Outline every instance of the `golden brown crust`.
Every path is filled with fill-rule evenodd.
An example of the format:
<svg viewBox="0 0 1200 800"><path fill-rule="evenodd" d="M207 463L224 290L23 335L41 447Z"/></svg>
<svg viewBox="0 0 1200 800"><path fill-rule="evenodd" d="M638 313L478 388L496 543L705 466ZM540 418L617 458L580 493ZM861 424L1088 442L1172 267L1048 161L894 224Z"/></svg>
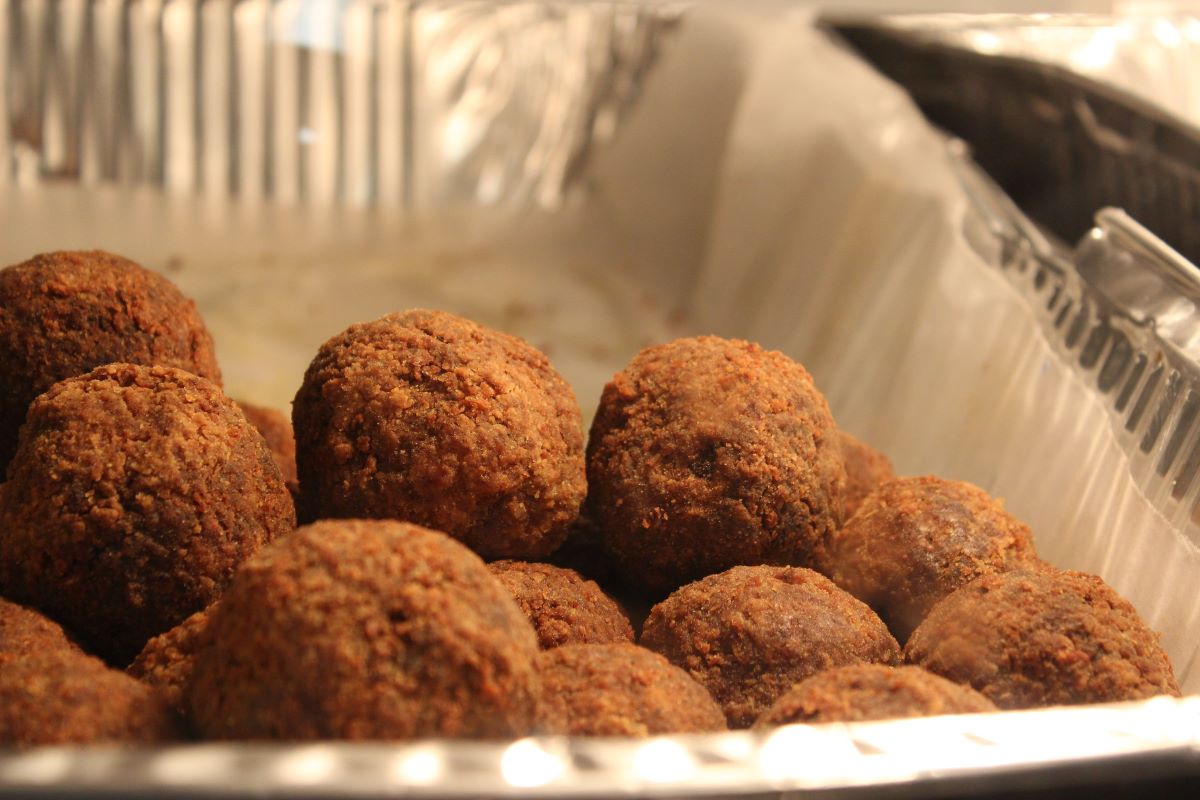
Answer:
<svg viewBox="0 0 1200 800"><path fill-rule="evenodd" d="M1096 576L1046 567L982 576L940 601L911 636L905 650L906 660L958 683L971 685L1003 709L1135 700L1162 694L1180 694L1172 669L1155 633L1143 623L1133 606Z"/></svg>
<svg viewBox="0 0 1200 800"><path fill-rule="evenodd" d="M838 434L841 442L847 477L845 496L845 519L852 518L864 500L882 484L896 477L890 459L884 454L845 431L839 430Z"/></svg>
<svg viewBox="0 0 1200 800"><path fill-rule="evenodd" d="M209 644L208 632L211 615L219 604L219 600L207 608L190 616L178 625L164 633L149 640L143 649L126 670L127 674L158 689L160 694L184 717L187 713L183 699L184 687L190 681L198 651Z"/></svg>
<svg viewBox="0 0 1200 800"><path fill-rule="evenodd" d="M606 595L595 582L585 579L575 571L546 564L504 560L488 564L490 571L512 596L533 625L542 650L569 644L629 643L633 641L633 632L628 619L614 600Z"/></svg>
<svg viewBox="0 0 1200 800"><path fill-rule="evenodd" d="M38 612L0 598L0 655L7 653L16 655L64 650L82 653L76 644L72 641L58 624Z"/></svg>
<svg viewBox="0 0 1200 800"><path fill-rule="evenodd" d="M105 742L156 743L178 740L182 736L178 720L166 701L151 688L89 656L68 649L25 654L0 653L0 747L26 748L44 745Z"/></svg>
<svg viewBox="0 0 1200 800"><path fill-rule="evenodd" d="M278 469L262 439L214 383L173 368L113 364L57 384L31 404L0 504L0 585L10 598L38 608L62 623L91 651L118 665L127 665L149 639L215 601L243 560L266 543L294 529L294 509Z"/></svg>
<svg viewBox="0 0 1200 800"><path fill-rule="evenodd" d="M829 407L804 368L782 354L745 342L708 336L679 340L644 350L605 387L588 441L588 510L629 580L650 592L665 593L689 581L741 564L809 564L816 546L842 523L845 470Z"/></svg>
<svg viewBox="0 0 1200 800"><path fill-rule="evenodd" d="M108 363L121 362L176 367L220 383L213 342L194 305L165 278L119 256L100 251L45 253L0 271L0 376L0 474L16 450L18 430L33 399L57 382Z"/></svg>
<svg viewBox="0 0 1200 800"><path fill-rule="evenodd" d="M876 664L855 664L823 671L797 684L778 699L755 723L755 728L768 728L784 724L847 722L996 711L996 707L985 697L967 686L962 686L914 666L895 667Z"/></svg>
<svg viewBox="0 0 1200 800"><path fill-rule="evenodd" d="M873 607L899 641L903 643L938 601L977 577L1030 565L1038 560L1029 527L1005 511L1001 503L973 484L929 476L901 478L885 483L864 501L857 514L832 536L822 558L822 571L847 591Z"/></svg>
<svg viewBox="0 0 1200 800"><path fill-rule="evenodd" d="M448 536L403 522L343 520L320 522L301 528L247 562L223 597L210 622L211 644L200 651L185 697L194 725L203 736L220 739L405 739L428 736L463 737L525 736L534 727L539 690L534 664L538 641L527 619L478 557Z"/></svg>
<svg viewBox="0 0 1200 800"><path fill-rule="evenodd" d="M296 453L296 445L291 420L283 413L277 410L239 401L237 404L253 427L262 435L286 483L290 486L298 481L295 457Z"/></svg>
<svg viewBox="0 0 1200 800"><path fill-rule="evenodd" d="M521 340L443 312L416 310L353 326L324 344L308 369L293 408L301 491L307 511L317 518L371 517L404 519L445 531L487 558L541 558L558 547L579 510L585 491L581 418L573 392L544 355Z"/></svg>
<svg viewBox="0 0 1200 800"><path fill-rule="evenodd" d="M683 671L658 654L629 643L565 645L539 654L537 662L543 685L542 720L547 733L586 736L646 736L659 734L698 733L726 730L725 716L705 689Z"/></svg>
<svg viewBox="0 0 1200 800"><path fill-rule="evenodd" d="M731 727L748 727L766 708L797 682L830 667L863 661L893 664L900 663L900 648L876 615L869 608L814 571L801 567L737 567L681 588L653 609L642 633L641 644L666 656L706 687L724 711Z"/></svg>

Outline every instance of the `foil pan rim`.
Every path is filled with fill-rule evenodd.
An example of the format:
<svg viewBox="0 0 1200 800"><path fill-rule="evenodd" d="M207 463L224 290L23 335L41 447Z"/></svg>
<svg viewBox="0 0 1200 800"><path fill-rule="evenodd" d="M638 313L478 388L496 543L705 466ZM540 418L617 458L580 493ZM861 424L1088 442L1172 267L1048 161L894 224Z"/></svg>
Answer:
<svg viewBox="0 0 1200 800"><path fill-rule="evenodd" d="M1159 697L1137 702L860 723L786 726L772 730L644 739L531 738L505 742L423 741L402 744L333 742L304 744L210 743L149 748L55 747L0 755L0 797L29 797L52 791L58 797L109 791L124 797L181 796L231 797L265 791L292 796L319 796L328 791L348 799L392 796L398 792L425 797L496 797L704 796L786 791L915 786L954 779L973 781L1076 766L1121 768L1130 759L1168 756L1188 766L1200 762L1200 695L1181 698Z"/></svg>

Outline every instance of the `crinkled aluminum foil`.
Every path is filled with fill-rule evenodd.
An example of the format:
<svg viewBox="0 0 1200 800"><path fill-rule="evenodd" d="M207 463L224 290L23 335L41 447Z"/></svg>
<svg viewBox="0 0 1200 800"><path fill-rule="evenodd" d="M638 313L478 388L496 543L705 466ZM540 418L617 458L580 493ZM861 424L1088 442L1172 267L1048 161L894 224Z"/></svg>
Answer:
<svg viewBox="0 0 1200 800"><path fill-rule="evenodd" d="M2 59L12 91L1 148L19 185L51 177L85 181L116 179L256 198L405 206L504 199L555 201L569 182L594 133L611 133L613 117L605 111L564 108L551 125L540 104L582 90L586 97L633 97L659 32L671 26L654 12L623 5L587 6L570 36L528 4L498 8L500 38L456 46L489 29L483 5L429 6L445 12L442 22L422 28L406 4L348 3L338 9L342 26L298 25L313 7L299 2L149 2L123 12L120 0L88 4L91 24L76 27L55 16L66 4L2 1L9 39L23 54ZM401 793L433 797L738 796L817 789L915 795L988 786L1054 785L1086 771L1091 780L1125 777L1139 769L1194 771L1200 758L1200 697L1127 704L816 727L793 726L770 732L630 740L532 739L500 743L449 742L286 745L213 744L151 749L53 748L0 756L0 796L208 796L382 797ZM1101 389L1131 385L1111 393L1114 416L1142 407L1129 435L1153 472L1169 448L1192 395L1176 393L1165 408L1156 387L1173 385L1167 371L1147 390L1148 369L1132 377L1137 361L1105 368L1121 348L1092 346L1096 329L1125 331L1129 349L1183 372L1193 366L1187 266L1122 217L1108 212L1075 253L1051 245L960 155L956 163L972 206L965 218L967 239L985 262L1007 273L1042 311L1047 339ZM230 48L222 59L199 59L200 80L192 71L196 26L214 25ZM616 65L632 66L597 94L584 77ZM1138 268L1155 289L1130 306L1128 270ZM370 31L374 56L365 67L345 44ZM487 155L511 147L538 155L529 162L503 159L489 172ZM79 45L82 36L129 44L126 54ZM187 77L159 113L152 113L177 70ZM228 80L229 58L242 70L229 105L222 100ZM579 46L590 54L560 75L553 59L573 58ZM1176 527L1187 525L1186 503L1163 512ZM530 62L517 73L501 63L518 54ZM418 90L405 66L429 70ZM115 108L92 108L96 96L117 97ZM165 75L164 82L133 89L147 74ZM904 139L905 130L879 130L879 140ZM1183 496L1194 498L1200 486L1187 484ZM532 112L531 126L510 125ZM162 49L156 31L177 45ZM465 122L449 124L459 108Z"/></svg>
<svg viewBox="0 0 1200 800"><path fill-rule="evenodd" d="M611 137L677 14L669 8L609 2L492 3L383 0L95 0L0 0L0 38L8 41L0 61L0 85L7 86L7 102L0 104L0 186L13 179L22 186L49 179L160 185L172 191L287 202L416 208L455 203L558 204L585 154Z"/></svg>
<svg viewBox="0 0 1200 800"><path fill-rule="evenodd" d="M1195 124L1200 124L1200 74L1195 66L1200 62L1200 12L1185 3L1132 3L1118 15L1076 14L933 14L888 16L880 20L934 41L992 55L1022 58L1063 67L1123 90Z"/></svg>

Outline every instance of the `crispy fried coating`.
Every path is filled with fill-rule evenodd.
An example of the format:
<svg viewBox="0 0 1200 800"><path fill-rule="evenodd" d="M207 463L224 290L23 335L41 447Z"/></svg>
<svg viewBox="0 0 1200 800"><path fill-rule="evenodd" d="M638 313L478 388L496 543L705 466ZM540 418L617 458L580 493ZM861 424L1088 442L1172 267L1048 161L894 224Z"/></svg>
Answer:
<svg viewBox="0 0 1200 800"><path fill-rule="evenodd" d="M82 652L57 623L33 610L0 598L0 654L22 654L68 650L76 652Z"/></svg>
<svg viewBox="0 0 1200 800"><path fill-rule="evenodd" d="M604 593L595 582L585 579L575 571L548 564L503 560L488 565L490 571L509 592L534 626L541 649L548 649L568 644L628 643L633 641L633 632L629 621L616 602Z"/></svg>
<svg viewBox="0 0 1200 800"><path fill-rule="evenodd" d="M0 588L9 598L38 608L68 628L88 650L119 666L126 666L150 639L215 601L243 561L266 543L294 529L294 508L278 469L262 439L217 385L175 368L113 364L57 384L33 402L0 499Z"/></svg>
<svg viewBox="0 0 1200 800"><path fill-rule="evenodd" d="M296 445L291 420L284 414L277 410L239 401L238 405L248 420L263 437L285 481L290 485L297 482L296 455Z"/></svg>
<svg viewBox="0 0 1200 800"><path fill-rule="evenodd" d="M30 403L55 383L109 363L120 362L177 367L220 384L221 380L212 339L195 307L169 280L124 258L103 251L46 253L0 271L0 395L0 475L16 450L18 432Z"/></svg>
<svg viewBox="0 0 1200 800"><path fill-rule="evenodd" d="M1160 645L1157 634L1147 627L1131 604L1095 575L1044 567L982 576L940 601L911 636L905 649L906 660L956 682L972 686L1002 709L1134 700L1162 694L1180 694L1170 662Z"/></svg>
<svg viewBox="0 0 1200 800"><path fill-rule="evenodd" d="M210 644L199 652L185 698L193 724L202 736L219 739L407 739L421 737L501 737L526 735L534 728L539 690L533 659L538 651L536 636L528 620L475 554L444 534L399 521L326 520L301 528L246 563L211 617Z"/></svg>
<svg viewBox="0 0 1200 800"><path fill-rule="evenodd" d="M0 746L21 749L44 745L117 742L150 744L177 740L182 737L178 720L166 700L150 687L118 671L109 668L99 660L75 651L60 649L21 654L0 652Z"/></svg>
<svg viewBox="0 0 1200 800"><path fill-rule="evenodd" d="M521 340L444 312L414 310L355 325L324 344L308 369L293 406L301 496L307 512L317 518L395 518L430 526L458 538L485 558L542 558L558 547L579 510L585 491L581 416L573 392L543 354Z"/></svg>
<svg viewBox="0 0 1200 800"><path fill-rule="evenodd" d="M539 653L537 663L543 686L542 718L547 733L584 736L634 736L721 731L727 729L724 715L707 691L686 673L658 654L629 643L619 644L578 644L566 645Z"/></svg>
<svg viewBox="0 0 1200 800"><path fill-rule="evenodd" d="M847 722L996 711L996 707L986 698L969 687L957 684L914 666L895 667L876 664L854 664L823 671L797 684L773 703L756 721L754 728L768 728L784 724Z"/></svg>
<svg viewBox="0 0 1200 800"><path fill-rule="evenodd" d="M1033 564L1038 559L1029 528L1005 510L1001 503L973 484L928 476L895 479L882 485L863 502L855 516L831 537L821 560L822 571L841 587L873 607L899 641L904 642L933 606L952 591L978 577Z"/></svg>
<svg viewBox="0 0 1200 800"><path fill-rule="evenodd" d="M706 687L722 708L732 728L749 727L767 707L799 681L831 667L860 662L898 664L901 649L878 617L867 607L820 574L806 568L758 566L736 568L699 580L678 590L652 610L643 630L641 644L662 654Z"/></svg>
<svg viewBox="0 0 1200 800"><path fill-rule="evenodd" d="M742 564L809 565L816 547L842 523L846 475L836 431L827 403L804 368L782 354L747 342L708 336L678 340L643 350L604 389L588 442L588 512L602 533L607 547L632 583L660 596L689 581Z"/></svg>
<svg viewBox="0 0 1200 800"><path fill-rule="evenodd" d="M886 455L843 430L839 430L838 434L841 442L844 462L847 474L847 481L845 493L845 518L848 520L853 517L865 498L882 484L896 477L890 460Z"/></svg>
<svg viewBox="0 0 1200 800"><path fill-rule="evenodd" d="M178 625L164 633L149 640L143 649L126 670L127 674L158 689L160 694L183 716L188 715L183 701L184 687L190 681L198 651L209 644L208 634L211 617L220 601L190 616Z"/></svg>

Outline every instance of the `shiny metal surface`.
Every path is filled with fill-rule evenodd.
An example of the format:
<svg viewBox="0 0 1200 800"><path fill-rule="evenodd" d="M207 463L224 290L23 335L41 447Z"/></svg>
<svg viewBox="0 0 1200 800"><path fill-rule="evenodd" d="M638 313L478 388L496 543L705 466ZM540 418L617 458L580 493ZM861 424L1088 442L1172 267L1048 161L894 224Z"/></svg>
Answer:
<svg viewBox="0 0 1200 800"><path fill-rule="evenodd" d="M1083 521L1039 532L1039 547L1073 554L1140 591L1142 613L1170 618L1178 670L1196 676L1195 618L1173 612L1194 607L1195 564L1152 545L1195 535L1192 511L1200 497L1200 406L1194 386L1196 271L1129 219L1105 211L1078 247L1052 242L976 169L957 144L933 136L890 87L869 96L894 115L855 142L842 126L817 131L809 148L787 164L736 163L712 191L732 220L723 234L741 249L712 247L714 210L708 206L676 236L702 238L721 256L743 256L747 273L725 282L729 262L708 263L711 313L698 323L734 322L784 341L820 310L823 296L870 298L820 331L850 343L847 369L826 372L848 419L874 417L903 444L911 419L859 386L868 360L899 352L933 392L908 394L909 405L944 427L959 399L936 382L955 383L943 363L919 353L929 343L979 358L978 385L959 387L978 407L1044 412L988 459L998 484L1015 488L1009 502L1045 505L1083 498L1048 520ZM0 62L10 101L0 106L2 192L19 193L44 181L139 183L252 201L423 209L462 203L558 204L587 172L593 145L614 136L681 26L676 11L625 4L305 3L294 0L0 0L9 50ZM805 791L897 797L1108 781L1149 769L1195 775L1200 766L1200 695L1127 704L651 739L276 745L221 743L146 749L60 748L0 754L0 797L32 797L703 797L776 796ZM911 213L879 246L869 225L791 241L771 217L761 231L737 223L744 198L765 195L782 216L850 209L857 220ZM811 116L795 99L839 93L818 78L787 83L768 72L732 105ZM794 131L766 113L739 122L751 155L795 144ZM1021 298L985 324L943 311L957 295L971 295L976 308L1001 306L1005 276ZM794 31L772 20L720 54L752 74L769 30ZM799 292L788 282L811 262L846 267L846 279ZM915 189L881 167L880 158L909 159L929 181ZM970 464L973 444L995 445L989 429L947 434L968 455L940 463ZM694 114L671 131L708 122L705 91L687 86ZM635 220L671 203L670 184L630 211ZM888 351L931 317L957 323ZM941 444L921 429L905 454L914 462ZM764 321L742 294L778 302L785 310ZM796 77L785 38L767 66ZM650 125L650 163L675 148ZM699 61L725 29L715 23L690 53ZM1101 413L1083 418L1070 401L1081 396L1102 402ZM1090 460L1113 468L1101 480L1079 467ZM794 191L796 173L810 179L811 194ZM1123 434L1108 450L1110 422ZM1174 561L1175 571L1156 570L1159 558ZM379 232L359 219L364 241ZM876 387L894 377L884 363ZM1048 391L1069 383L1077 394Z"/></svg>
<svg viewBox="0 0 1200 800"><path fill-rule="evenodd" d="M374 0L0 0L0 84L8 86L0 111L0 181L28 185L44 180L162 185L166 190L282 202L416 208L449 203L559 203L588 151L609 139L675 16L671 9L610 2L505 3Z"/></svg>

